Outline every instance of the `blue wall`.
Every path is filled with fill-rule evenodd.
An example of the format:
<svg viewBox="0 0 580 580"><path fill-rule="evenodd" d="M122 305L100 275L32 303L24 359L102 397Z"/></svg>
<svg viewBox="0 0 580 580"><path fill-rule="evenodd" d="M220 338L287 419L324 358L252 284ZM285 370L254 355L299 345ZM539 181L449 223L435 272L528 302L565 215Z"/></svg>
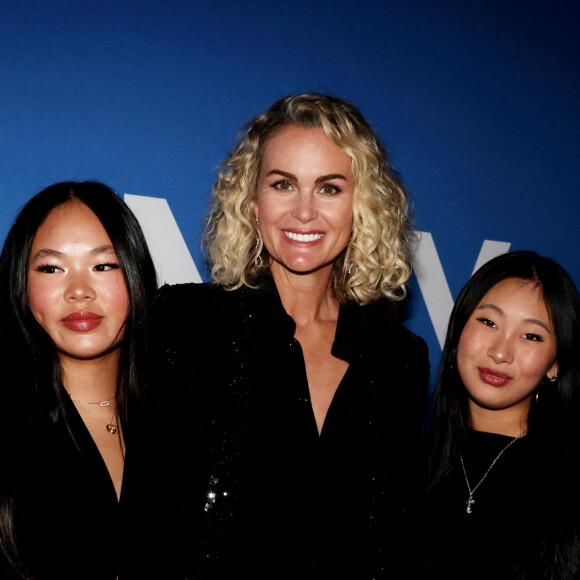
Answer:
<svg viewBox="0 0 580 580"><path fill-rule="evenodd" d="M0 229L2 240L15 213L29 197L49 184L66 179L99 179L125 194L166 199L201 276L206 279L199 246L203 215L216 168L228 152L240 124L283 95L318 90L351 99L380 134L416 203L415 219L420 230L431 234L450 294L454 298L472 271L484 240L509 242L511 249L534 249L559 260L580 284L580 262L575 255L580 243L580 162L580 5L576 0L529 1L312 1L281 2L217 0L211 2L110 0L80 2L7 0L0 3ZM441 351L417 278L413 278L405 323L428 340L434 367Z"/></svg>

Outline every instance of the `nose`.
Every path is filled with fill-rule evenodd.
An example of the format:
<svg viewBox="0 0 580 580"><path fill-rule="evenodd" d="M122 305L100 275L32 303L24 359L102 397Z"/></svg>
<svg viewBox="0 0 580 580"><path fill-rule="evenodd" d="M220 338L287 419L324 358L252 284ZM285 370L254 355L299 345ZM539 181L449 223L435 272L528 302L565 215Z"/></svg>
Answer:
<svg viewBox="0 0 580 580"><path fill-rule="evenodd" d="M292 216L298 219L301 223L305 224L317 218L317 210L316 210L314 197L310 193L300 192L296 199L292 212Z"/></svg>
<svg viewBox="0 0 580 580"><path fill-rule="evenodd" d="M497 336L490 346L487 354L497 363L509 363L513 361L513 352L512 343L509 337Z"/></svg>
<svg viewBox="0 0 580 580"><path fill-rule="evenodd" d="M91 282L88 274L80 273L72 273L70 275L69 282L65 290L65 295L64 297L67 302L81 302L94 300L96 296L96 292Z"/></svg>

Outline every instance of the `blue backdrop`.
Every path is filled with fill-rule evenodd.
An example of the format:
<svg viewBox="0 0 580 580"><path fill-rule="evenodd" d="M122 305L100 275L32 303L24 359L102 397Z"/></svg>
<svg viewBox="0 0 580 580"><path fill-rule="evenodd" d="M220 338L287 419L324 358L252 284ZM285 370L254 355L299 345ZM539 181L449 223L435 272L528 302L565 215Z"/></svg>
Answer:
<svg viewBox="0 0 580 580"><path fill-rule="evenodd" d="M205 3L182 0L134 1L1 0L0 15L0 238L4 237L14 215L28 198L54 181L101 179L127 197L142 219L164 281L207 278L200 250L200 235L212 182L242 123L283 95L318 90L347 98L360 108L380 135L415 202L415 222L425 235L407 303L405 324L428 340L433 367L437 367L444 321L453 300L478 261L507 249L532 249L558 259L580 283L579 243L580 123L580 4L576 0L396 1L310 1L215 0Z"/></svg>

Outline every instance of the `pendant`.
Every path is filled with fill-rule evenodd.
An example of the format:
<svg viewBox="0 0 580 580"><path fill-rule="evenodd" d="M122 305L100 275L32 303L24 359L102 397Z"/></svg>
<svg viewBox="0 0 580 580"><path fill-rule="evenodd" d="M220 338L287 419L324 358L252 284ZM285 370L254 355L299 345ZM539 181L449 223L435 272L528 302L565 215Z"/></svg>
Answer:
<svg viewBox="0 0 580 580"><path fill-rule="evenodd" d="M117 426L115 424L111 423L107 423L106 428L106 429L109 433L113 435L116 434L117 430Z"/></svg>
<svg viewBox="0 0 580 580"><path fill-rule="evenodd" d="M468 500L465 502L467 506L466 511L467 514L471 514L472 512L472 507L471 507L475 502L475 501L472 496L472 494L470 494Z"/></svg>

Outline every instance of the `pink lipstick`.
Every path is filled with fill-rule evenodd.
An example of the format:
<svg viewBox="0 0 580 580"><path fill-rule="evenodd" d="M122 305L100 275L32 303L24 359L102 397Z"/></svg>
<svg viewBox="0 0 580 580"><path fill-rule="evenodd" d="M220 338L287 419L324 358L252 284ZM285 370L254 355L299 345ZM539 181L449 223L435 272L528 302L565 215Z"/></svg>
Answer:
<svg viewBox="0 0 580 580"><path fill-rule="evenodd" d="M90 331L96 328L101 324L103 317L88 311L84 311L82 312L74 312L68 315L61 320L62 324L68 329L77 332L83 332Z"/></svg>
<svg viewBox="0 0 580 580"><path fill-rule="evenodd" d="M488 384L499 387L506 385L512 378L511 376L505 373L488 368L477 367L481 378L481 379Z"/></svg>

